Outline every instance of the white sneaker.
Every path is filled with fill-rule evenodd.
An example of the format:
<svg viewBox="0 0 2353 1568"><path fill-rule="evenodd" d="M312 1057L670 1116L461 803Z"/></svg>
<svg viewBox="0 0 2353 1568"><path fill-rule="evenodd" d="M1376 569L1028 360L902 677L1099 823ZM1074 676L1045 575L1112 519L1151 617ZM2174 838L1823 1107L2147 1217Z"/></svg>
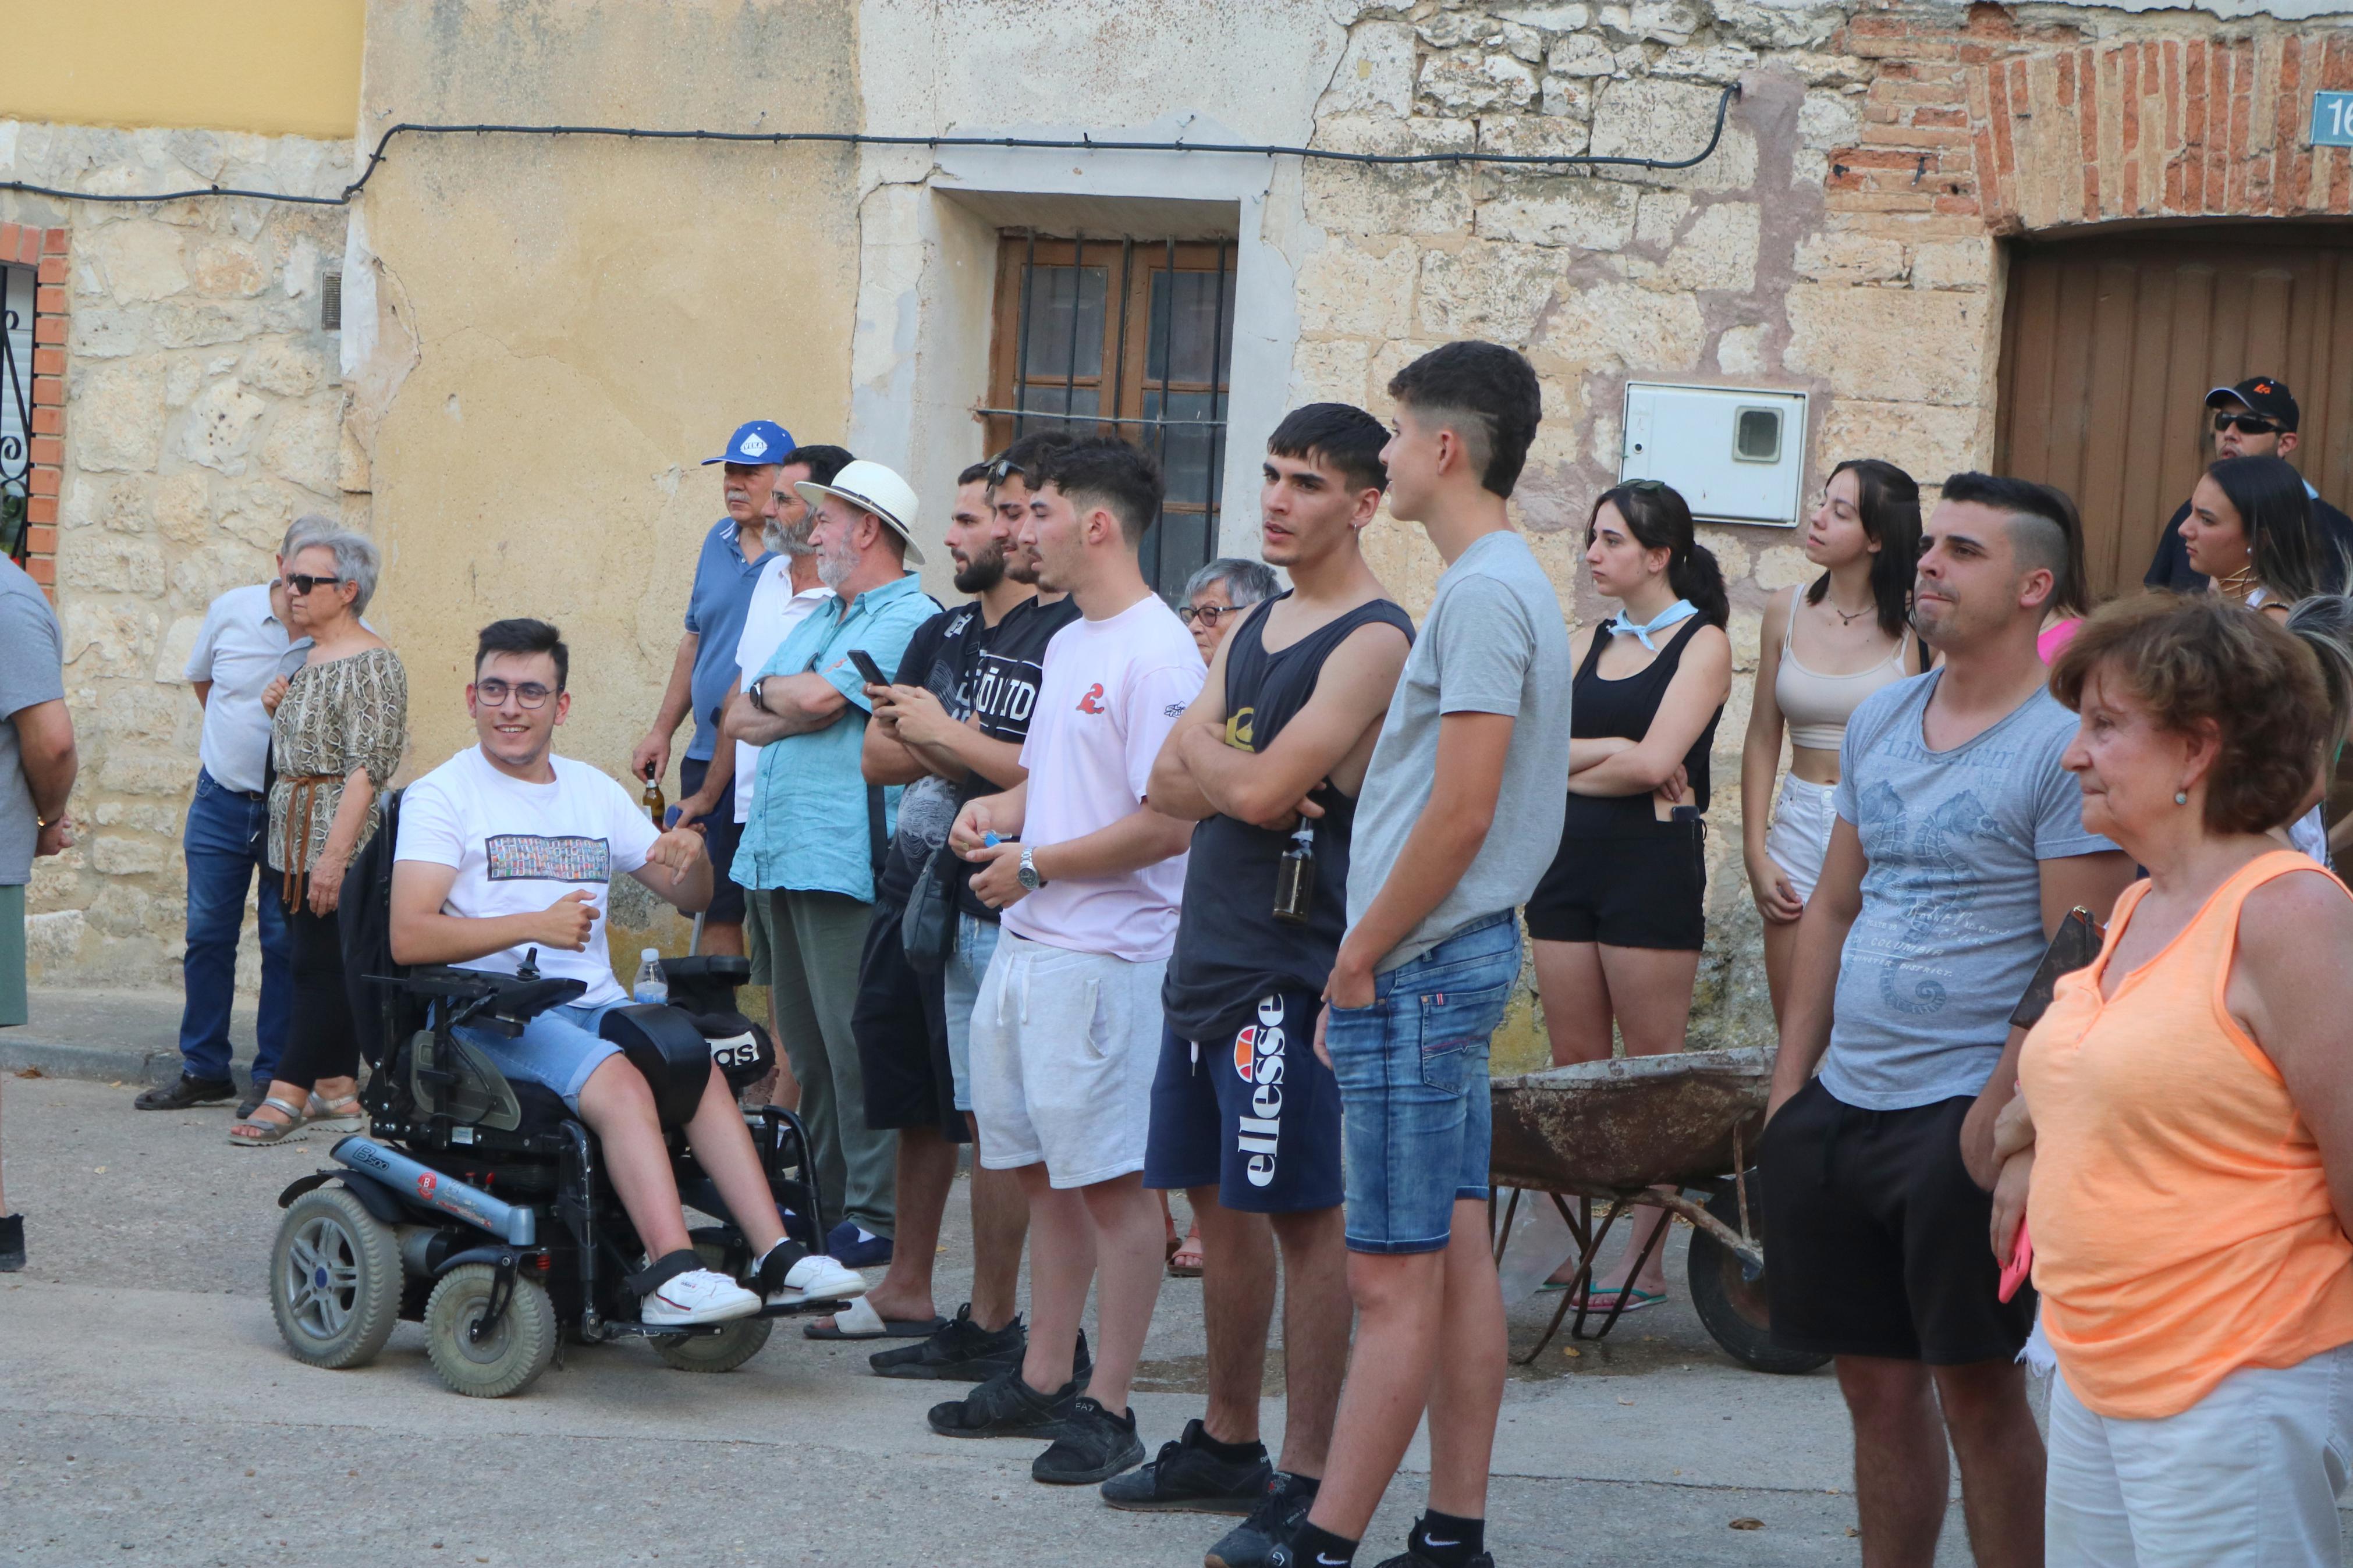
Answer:
<svg viewBox="0 0 2353 1568"><path fill-rule="evenodd" d="M761 1310L760 1298L724 1275L705 1269L694 1269L675 1276L642 1300L641 1321L649 1325L682 1327L724 1321L754 1315Z"/></svg>
<svg viewBox="0 0 2353 1568"><path fill-rule="evenodd" d="M812 1300L850 1300L863 1295L871 1288L863 1276L823 1254L812 1254L802 1258L786 1272L781 1287L769 1294L766 1301L773 1306L797 1305Z"/></svg>

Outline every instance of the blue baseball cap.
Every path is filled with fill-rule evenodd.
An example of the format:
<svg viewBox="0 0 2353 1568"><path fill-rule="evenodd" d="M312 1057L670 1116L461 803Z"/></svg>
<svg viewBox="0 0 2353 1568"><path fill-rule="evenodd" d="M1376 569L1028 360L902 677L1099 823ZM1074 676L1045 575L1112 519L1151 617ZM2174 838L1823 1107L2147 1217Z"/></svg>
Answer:
<svg viewBox="0 0 2353 1568"><path fill-rule="evenodd" d="M778 424L765 420L754 420L740 426L730 439L726 448L721 455L703 460L703 466L723 462L753 465L772 465L780 463L797 446L790 433Z"/></svg>

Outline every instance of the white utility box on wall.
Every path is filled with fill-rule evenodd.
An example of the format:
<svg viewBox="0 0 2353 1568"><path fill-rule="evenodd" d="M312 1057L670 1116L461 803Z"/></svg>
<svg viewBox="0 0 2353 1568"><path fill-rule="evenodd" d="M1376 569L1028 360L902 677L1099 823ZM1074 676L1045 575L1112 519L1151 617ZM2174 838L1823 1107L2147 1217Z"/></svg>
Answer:
<svg viewBox="0 0 2353 1568"><path fill-rule="evenodd" d="M1712 521L1793 526L1799 521L1809 404L1806 393L1630 382L1626 386L1620 479L1654 479L1669 484L1683 496L1696 519Z"/></svg>

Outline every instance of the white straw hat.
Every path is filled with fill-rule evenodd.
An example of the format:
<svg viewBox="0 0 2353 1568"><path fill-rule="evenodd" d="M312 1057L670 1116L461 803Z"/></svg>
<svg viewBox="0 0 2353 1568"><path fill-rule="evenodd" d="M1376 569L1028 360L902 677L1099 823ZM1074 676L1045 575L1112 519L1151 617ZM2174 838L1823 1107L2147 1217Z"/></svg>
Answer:
<svg viewBox="0 0 2353 1568"><path fill-rule="evenodd" d="M925 561L912 534L918 511L917 499L911 486L895 471L880 463L860 459L846 464L829 483L803 480L795 482L796 491L814 507L828 496L836 497L880 518L903 539L905 563L921 567Z"/></svg>

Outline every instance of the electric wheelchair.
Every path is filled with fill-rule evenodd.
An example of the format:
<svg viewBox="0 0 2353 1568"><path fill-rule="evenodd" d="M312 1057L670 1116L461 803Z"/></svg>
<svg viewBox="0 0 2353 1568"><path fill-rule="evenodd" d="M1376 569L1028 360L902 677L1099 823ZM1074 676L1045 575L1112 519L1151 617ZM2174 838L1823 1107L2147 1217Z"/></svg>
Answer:
<svg viewBox="0 0 2353 1568"><path fill-rule="evenodd" d="M344 955L370 1078L361 1096L372 1131L336 1142L330 1166L294 1181L278 1198L284 1214L270 1256L269 1294L279 1331L297 1360L330 1370L364 1365L379 1353L399 1319L423 1322L432 1365L454 1392L499 1398L527 1389L555 1359L561 1345L643 1337L671 1367L718 1373L744 1364L767 1342L774 1317L832 1311L844 1303L809 1300L719 1324L682 1328L641 1324L638 1298L624 1285L645 1250L602 1169L597 1138L544 1086L510 1079L454 1034L461 1025L516 1035L532 1016L579 996L580 981L443 967L394 965L389 953L389 893L398 795L387 796L382 827L352 864L343 900ZM737 1093L765 1076L776 1058L767 1033L734 1009L734 994L750 972L743 957L704 956L665 961L671 1004L617 1007L601 1026L651 1087L683 1204L708 1215L727 1213L680 1131L700 1105L714 1061ZM790 1238L821 1251L827 1221L805 1128L795 1114L771 1104L745 1116ZM731 1220L691 1232L704 1266L734 1277L750 1270L749 1245Z"/></svg>

